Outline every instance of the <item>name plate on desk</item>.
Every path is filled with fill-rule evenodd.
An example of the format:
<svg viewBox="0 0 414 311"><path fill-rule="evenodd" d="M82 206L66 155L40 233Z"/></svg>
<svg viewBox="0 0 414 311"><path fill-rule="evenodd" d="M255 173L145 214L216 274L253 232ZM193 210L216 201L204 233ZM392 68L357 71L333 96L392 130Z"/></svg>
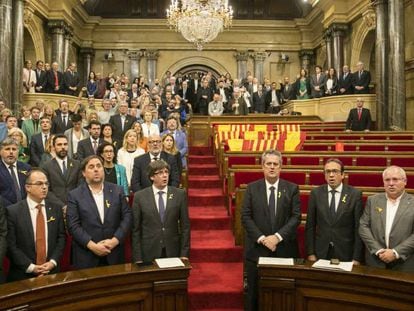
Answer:
<svg viewBox="0 0 414 311"><path fill-rule="evenodd" d="M329 261L331 260L325 260L321 259L317 261L311 266L314 268L331 270L335 270L351 272L353 267L353 262L341 262L338 264L333 264Z"/></svg>
<svg viewBox="0 0 414 311"><path fill-rule="evenodd" d="M292 258L284 258L266 257L259 257L258 265L276 265L293 266L294 264L294 259Z"/></svg>
<svg viewBox="0 0 414 311"><path fill-rule="evenodd" d="M185 266L183 262L182 262L180 258L158 258L160 259L155 259L155 261L159 268L170 268L179 267L183 267Z"/></svg>

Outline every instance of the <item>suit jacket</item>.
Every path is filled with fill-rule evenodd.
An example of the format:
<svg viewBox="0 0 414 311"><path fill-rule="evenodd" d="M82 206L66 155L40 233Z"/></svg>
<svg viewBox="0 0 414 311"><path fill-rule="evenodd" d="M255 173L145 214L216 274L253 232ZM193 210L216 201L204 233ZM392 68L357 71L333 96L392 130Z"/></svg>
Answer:
<svg viewBox="0 0 414 311"><path fill-rule="evenodd" d="M183 91L185 90L181 89L178 91L178 95L183 99L187 100L189 103L193 103L194 97L194 91L188 87L185 92Z"/></svg>
<svg viewBox="0 0 414 311"><path fill-rule="evenodd" d="M49 189L49 193L50 197L59 201L62 207L67 204L67 198L69 191L70 191L77 187L81 179L81 166L79 161L68 158L66 163L67 171L65 175L63 175L62 170L57 161L55 157L54 159L47 161L42 168L45 172L47 176L48 180L50 184Z"/></svg>
<svg viewBox="0 0 414 311"><path fill-rule="evenodd" d="M36 88L41 88L39 89L40 90L36 89L36 92L45 92L46 82L46 71L42 70L39 73L36 68L35 70L36 78L37 79Z"/></svg>
<svg viewBox="0 0 414 311"><path fill-rule="evenodd" d="M340 95L353 94L353 90L352 81L353 78L351 73L349 72L345 77L343 73L339 76L338 85L338 94ZM342 93L340 91L341 87L342 88L346 90Z"/></svg>
<svg viewBox="0 0 414 311"><path fill-rule="evenodd" d="M307 255L315 255L319 259L327 259L329 244L332 242L334 246L334 257L342 261L351 261L353 260L362 261L362 242L358 234L359 220L362 214L362 192L348 185L343 185L343 187L335 218L332 218L329 207L328 196L328 187L326 184L312 190L309 200L305 233L305 237L306 251Z"/></svg>
<svg viewBox="0 0 414 311"><path fill-rule="evenodd" d="M198 89L197 93L197 97L195 107L196 112L200 112L202 114L207 115L208 113L208 105L213 99L213 93L211 88L209 87L205 88L200 86ZM207 96L207 98L203 98L203 96Z"/></svg>
<svg viewBox="0 0 414 311"><path fill-rule="evenodd" d="M266 92L265 103L265 112L271 111L272 95L273 90L271 89L270 91ZM278 101L279 105L281 105L282 104L280 96L280 94L279 90L275 90L276 94L276 97Z"/></svg>
<svg viewBox="0 0 414 311"><path fill-rule="evenodd" d="M23 92L26 93L31 92L29 93L34 93L35 91L35 87L37 83L37 77L35 71L31 69L23 68L22 80L23 82Z"/></svg>
<svg viewBox="0 0 414 311"><path fill-rule="evenodd" d="M33 277L36 275L25 273L30 264L35 264L36 260L35 239L29 208L27 200L23 200L15 204L7 207L8 235L7 233L8 252L8 256L10 260L10 268L8 276L8 281L15 281ZM51 273L59 272L59 262L64 250L66 241L66 237L61 206L54 204L46 199L45 204L47 224L47 261L52 259L58 263L58 266L51 270Z"/></svg>
<svg viewBox="0 0 414 311"><path fill-rule="evenodd" d="M283 179L279 179L277 198L276 219L276 231L272 233L272 227L269 215L268 202L265 179L261 179L249 184L246 191L242 208L242 223L246 231L245 248L245 259L256 262L260 256L275 257L299 257L299 253L297 239L297 228L300 223L301 212L300 211L300 198L298 186ZM283 240L278 244L275 252L271 252L269 249L262 245L256 242L263 235L270 235L279 233Z"/></svg>
<svg viewBox="0 0 414 311"><path fill-rule="evenodd" d="M383 268L387 266L375 255L378 250L388 248L393 249L399 254L400 258L389 265L390 269L409 272L414 272L414 203L414 197L408 193L404 193L399 204L391 229L389 237L389 246L387 247L385 239L386 214L387 204L385 193L381 193L369 196L363 214L360 220L359 234L366 247L366 264L370 266L381 267Z"/></svg>
<svg viewBox="0 0 414 311"><path fill-rule="evenodd" d="M6 207L13 204L17 203L17 199L15 190L13 186L13 181L10 172L9 168L4 165L3 161L0 160L0 194L3 199L4 206ZM14 164L17 165L17 172L18 170L17 177L19 182L21 195L22 199L26 198L26 192L25 187L26 175L31 169L30 165L19 161Z"/></svg>
<svg viewBox="0 0 414 311"><path fill-rule="evenodd" d="M70 114L68 114L68 119L66 122L66 126L63 122L63 120L61 114L59 113L53 118L52 122L51 133L56 134L64 134L65 131L73 127Z"/></svg>
<svg viewBox="0 0 414 311"><path fill-rule="evenodd" d="M64 84L64 88L66 96L67 95L77 96L79 94L80 90L79 91L80 82L80 78L78 72L73 72L73 75L72 72L69 70L63 74ZM78 90L74 91L68 88L71 87L77 87L77 89Z"/></svg>
<svg viewBox="0 0 414 311"><path fill-rule="evenodd" d="M311 96L314 98L318 98L324 96L325 91L326 75L322 73L321 73L318 81L317 76L316 74L311 76L310 80L311 88ZM320 87L320 90L318 91L315 90L316 85Z"/></svg>
<svg viewBox="0 0 414 311"><path fill-rule="evenodd" d="M359 121L358 116L358 108L354 108L350 110L346 123L346 129L350 129L353 131L363 131L367 129L369 130L371 127L371 119L370 110L366 108L362 108L361 114L361 118Z"/></svg>
<svg viewBox="0 0 414 311"><path fill-rule="evenodd" d="M0 198L0 284L4 283L5 282L5 278L2 271L3 267L3 260L6 254L7 246L7 221L6 210L4 206L3 205L1 197Z"/></svg>
<svg viewBox="0 0 414 311"><path fill-rule="evenodd" d="M186 157L188 153L188 145L187 136L185 132L181 130L176 130L175 133L175 140L176 146L181 155L182 163L183 167L186 167ZM161 133L161 137L162 136L171 132L168 130L166 130Z"/></svg>
<svg viewBox="0 0 414 311"><path fill-rule="evenodd" d="M289 84L287 85L283 84L282 86L281 84L281 89L280 93L281 101L282 104L286 103L287 101L296 99L294 84Z"/></svg>
<svg viewBox="0 0 414 311"><path fill-rule="evenodd" d="M105 182L103 191L104 193L104 223L101 222L96 204L88 185L85 182L75 189L69 192L67 210L67 226L69 233L73 236L72 247L72 257L74 266L79 269L99 266L100 258L87 248L88 241L92 241L97 243L103 240L115 237L119 240L120 244L111 251L106 257L108 264L112 265L124 263L124 243L130 229L132 217L131 212L126 200L122 187L114 184Z"/></svg>
<svg viewBox="0 0 414 311"><path fill-rule="evenodd" d="M68 156L69 158L73 158L77 156L74 152L73 141L73 135L72 137L73 132L73 128L67 129L64 133L68 140ZM89 138L89 133L86 129L82 128L81 130L84 138Z"/></svg>
<svg viewBox="0 0 414 311"><path fill-rule="evenodd" d="M119 145L122 145L125 133L129 130L136 119L134 119L134 117L130 115L126 115L126 118L124 122L124 128L122 131L122 123L120 114L117 114L110 117L109 122L113 127L113 133L112 137L116 140L117 140Z"/></svg>
<svg viewBox="0 0 414 311"><path fill-rule="evenodd" d="M50 70L46 72L46 91L47 93L51 93L64 94L64 77L62 72L58 71L57 70L58 84L59 89L57 90L55 90L55 76L53 70Z"/></svg>
<svg viewBox="0 0 414 311"><path fill-rule="evenodd" d="M151 161L150 153L146 153L135 158L133 167L133 171L131 179L131 191L135 192L150 186L152 185L152 183L148 176L148 166ZM160 158L164 160L168 163L170 167L169 178L169 186L178 187L180 183L180 178L175 158L171 155L163 151L159 155Z"/></svg>
<svg viewBox="0 0 414 311"><path fill-rule="evenodd" d="M248 115L249 111L249 109L245 100L244 97L239 97L238 99L236 98L231 99L228 103L228 111L232 112L233 115ZM237 101L239 105L239 107L234 107L233 109L233 104Z"/></svg>
<svg viewBox="0 0 414 311"><path fill-rule="evenodd" d="M196 95L198 91L199 88L201 88L201 85L202 83L200 79L191 79L189 84L189 88L193 91L194 95Z"/></svg>
<svg viewBox="0 0 414 311"><path fill-rule="evenodd" d="M77 152L76 159L82 162L82 160L91 155L95 155L94 151L90 137L88 137L78 142L78 147ZM105 141L101 138L99 138L98 141L98 146L102 144Z"/></svg>
<svg viewBox="0 0 414 311"><path fill-rule="evenodd" d="M40 121L41 120L37 120L37 128L35 131L35 121L31 119L27 119L22 122L22 130L26 136L29 143L31 142L31 139L33 135L41 132Z"/></svg>
<svg viewBox="0 0 414 311"><path fill-rule="evenodd" d="M42 154L45 152L43 143L44 135L43 133L38 133L34 135L33 134L30 144L30 164L35 167L37 167L40 165ZM50 134L50 132L48 136L49 138Z"/></svg>
<svg viewBox="0 0 414 311"><path fill-rule="evenodd" d="M265 113L266 111L266 93L262 91L262 93L260 97L258 92L253 93L253 107L255 112L261 113Z"/></svg>
<svg viewBox="0 0 414 311"><path fill-rule="evenodd" d="M160 216L156 204L153 189L152 187L148 187L135 194L132 208L133 218L132 241L132 261L152 262L156 258L161 258L162 248L165 247L167 257L189 257L190 243L190 226L187 202L187 194L184 190L173 187L168 187L164 223L161 222Z"/></svg>
<svg viewBox="0 0 414 311"><path fill-rule="evenodd" d="M371 76L369 71L363 70L362 74L360 77L358 71L353 73L352 84L354 91L355 94L369 94L369 85L371 80ZM355 89L356 86L362 86L365 88L361 90L359 90Z"/></svg>

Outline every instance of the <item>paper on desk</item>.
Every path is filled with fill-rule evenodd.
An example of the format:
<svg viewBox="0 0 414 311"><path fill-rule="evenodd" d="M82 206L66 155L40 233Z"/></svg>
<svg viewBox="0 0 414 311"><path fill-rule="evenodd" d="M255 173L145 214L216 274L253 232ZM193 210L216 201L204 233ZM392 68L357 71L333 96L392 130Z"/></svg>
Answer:
<svg viewBox="0 0 414 311"><path fill-rule="evenodd" d="M266 257L259 257L259 259L258 264L275 265L280 265L293 266L294 264L294 259L292 258L284 258Z"/></svg>
<svg viewBox="0 0 414 311"><path fill-rule="evenodd" d="M330 263L330 260L325 260L321 259L317 261L311 266L314 268L324 269L333 270L339 270L344 271L351 272L353 267L353 262L340 262L338 265Z"/></svg>
<svg viewBox="0 0 414 311"><path fill-rule="evenodd" d="M168 268L179 267L183 267L185 266L183 262L182 262L180 258L158 258L160 259L155 259L155 261L159 268Z"/></svg>

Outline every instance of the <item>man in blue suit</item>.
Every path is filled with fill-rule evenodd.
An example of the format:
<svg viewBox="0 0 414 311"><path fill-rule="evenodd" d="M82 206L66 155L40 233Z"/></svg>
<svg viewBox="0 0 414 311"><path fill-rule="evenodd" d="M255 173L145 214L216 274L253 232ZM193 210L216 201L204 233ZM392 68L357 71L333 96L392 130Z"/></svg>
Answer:
<svg viewBox="0 0 414 311"><path fill-rule="evenodd" d="M30 165L17 161L18 151L18 144L13 138L7 138L0 143L0 154L1 158L0 165L0 195L3 199L3 203L5 207L16 203L21 200L26 198L26 192L25 187L26 177L31 168Z"/></svg>
<svg viewBox="0 0 414 311"><path fill-rule="evenodd" d="M82 162L81 169L86 182L70 192L68 196L67 211L67 224L68 230L73 238L72 247L73 265L79 269L118 264L124 263L124 245L125 239L131 227L132 215L122 188L114 184L104 182L104 172L103 161L99 156L91 155Z"/></svg>
<svg viewBox="0 0 414 311"><path fill-rule="evenodd" d="M175 142L176 146L180 153L182 158L182 164L183 168L186 168L186 156L188 152L188 145L187 136L185 132L181 130L178 129L178 122L176 118L172 116L170 116L167 120L167 129L161 133L161 137L162 136L169 133L169 134L173 135Z"/></svg>

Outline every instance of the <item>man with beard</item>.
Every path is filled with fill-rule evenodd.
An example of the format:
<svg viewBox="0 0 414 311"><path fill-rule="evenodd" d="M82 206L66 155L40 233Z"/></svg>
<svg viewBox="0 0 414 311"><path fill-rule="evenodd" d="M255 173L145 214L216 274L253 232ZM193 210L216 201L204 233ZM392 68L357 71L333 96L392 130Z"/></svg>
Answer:
<svg viewBox="0 0 414 311"><path fill-rule="evenodd" d="M68 138L63 134L59 134L54 137L52 143L56 153L56 157L46 162L43 168L49 181L49 196L54 199L59 201L62 206L66 206L67 200L67 196L70 191L78 186L80 174L80 163L76 160L68 158Z"/></svg>
<svg viewBox="0 0 414 311"><path fill-rule="evenodd" d="M101 132L101 124L97 121L91 121L89 125L89 133L90 137L87 138L82 140L78 143L77 155L77 159L80 161L91 155L92 155L96 154L98 146L102 144L103 140L100 136Z"/></svg>
<svg viewBox="0 0 414 311"><path fill-rule="evenodd" d="M80 269L119 264L124 263L124 242L129 233L132 218L131 211L127 203L124 191L121 187L112 183L104 182L104 168L102 158L96 155L92 155L83 160L81 167L82 172L86 182L70 192L68 196L67 217L67 226L69 233L73 236L72 249L73 264L76 268Z"/></svg>

